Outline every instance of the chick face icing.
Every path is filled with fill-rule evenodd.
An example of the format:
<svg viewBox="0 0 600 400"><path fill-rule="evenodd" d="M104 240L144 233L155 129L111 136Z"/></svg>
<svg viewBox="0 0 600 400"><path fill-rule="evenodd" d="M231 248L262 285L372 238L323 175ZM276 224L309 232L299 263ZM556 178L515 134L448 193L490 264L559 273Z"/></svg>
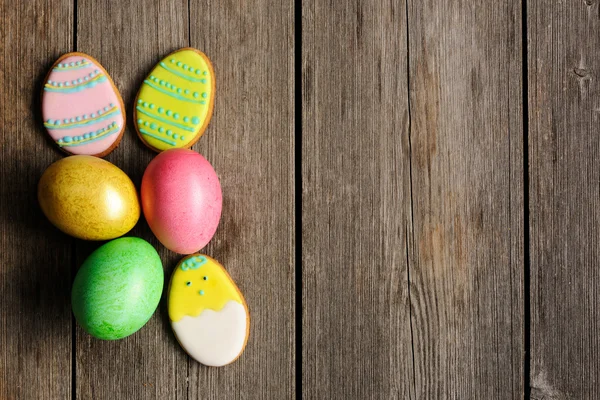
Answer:
<svg viewBox="0 0 600 400"><path fill-rule="evenodd" d="M168 309L172 328L181 346L191 357L208 366L222 366L233 362L242 353L246 343L249 330L249 316L247 306L241 293L223 266L213 259L205 255L196 254L185 257L178 265L172 275L168 297Z"/></svg>

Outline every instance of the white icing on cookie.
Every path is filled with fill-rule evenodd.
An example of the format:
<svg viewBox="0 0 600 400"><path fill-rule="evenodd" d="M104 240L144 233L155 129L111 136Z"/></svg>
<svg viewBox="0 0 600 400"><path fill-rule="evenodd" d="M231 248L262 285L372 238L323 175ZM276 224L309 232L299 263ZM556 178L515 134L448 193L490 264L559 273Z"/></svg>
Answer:
<svg viewBox="0 0 600 400"><path fill-rule="evenodd" d="M238 357L243 350L246 338L247 324L247 318L246 311L243 305L235 301L228 301L220 311L206 309L197 317L184 316L181 320L172 323L172 328L180 344L189 355L202 364L209 366L223 366L232 362Z"/></svg>

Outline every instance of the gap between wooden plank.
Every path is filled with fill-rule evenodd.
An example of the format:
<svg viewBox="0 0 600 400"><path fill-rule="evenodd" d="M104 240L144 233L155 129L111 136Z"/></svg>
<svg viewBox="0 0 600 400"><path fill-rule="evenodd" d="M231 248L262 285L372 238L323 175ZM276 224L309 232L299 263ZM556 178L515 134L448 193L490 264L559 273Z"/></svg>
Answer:
<svg viewBox="0 0 600 400"><path fill-rule="evenodd" d="M77 363L76 352L77 345L76 341L77 333L76 321L74 315L71 315L72 324L71 329L72 330L71 335L72 356L71 381L71 396L72 400L76 400L76 378L77 372L76 367ZM73 51L77 52L77 26L78 22L77 17L78 13L77 4L77 0L73 0ZM72 279L74 281L77 270L76 242L75 239L71 239L72 243L71 249L72 271Z"/></svg>
<svg viewBox="0 0 600 400"><path fill-rule="evenodd" d="M406 92L407 98L407 106L408 122L407 133L408 137L409 171L410 209L411 215L411 233L413 246L415 242L414 231L413 182L412 153L411 134L412 120L410 94L410 85L411 81L410 68L410 45L409 12L409 0L405 0L406 36L406 62L407 88ZM415 360L414 337L411 293L410 282L410 268L411 264L409 256L408 233L408 228L406 228L405 240L406 244L406 258L407 280L407 290L409 309L409 320L411 343L413 389L413 393L416 397L416 375Z"/></svg>
<svg viewBox="0 0 600 400"><path fill-rule="evenodd" d="M303 329L302 296L302 199L303 192L302 167L302 125L303 115L302 110L303 106L302 89L302 0L295 0L294 5L294 23L295 27L294 36L294 118L295 123L294 158L294 188L295 222L295 322L295 377L296 399L302 399L302 345L303 341L302 334Z"/></svg>
<svg viewBox="0 0 600 400"><path fill-rule="evenodd" d="M191 39L192 34L191 27L191 0L188 0L187 3L188 9L187 7L188 15L188 47L192 47L192 37ZM186 382L189 382L190 376L190 359L186 364ZM190 389L189 385L186 384L186 399L190 399Z"/></svg>
<svg viewBox="0 0 600 400"><path fill-rule="evenodd" d="M524 232L524 261L523 284L523 300L524 308L523 312L524 336L523 342L524 350L523 370L524 378L523 388L524 400L530 399L530 362L531 330L530 277L530 232L529 209L529 145L528 141L529 123L528 92L528 65L527 26L527 0L522 0L522 78L523 92L522 96L523 108L523 199L524 214L523 216Z"/></svg>

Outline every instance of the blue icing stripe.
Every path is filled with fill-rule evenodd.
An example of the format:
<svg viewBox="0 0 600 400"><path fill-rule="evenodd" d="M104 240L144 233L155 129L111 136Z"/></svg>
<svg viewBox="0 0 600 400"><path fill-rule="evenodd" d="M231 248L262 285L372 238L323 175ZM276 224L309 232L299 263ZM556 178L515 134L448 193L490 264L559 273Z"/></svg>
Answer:
<svg viewBox="0 0 600 400"><path fill-rule="evenodd" d="M49 92L66 93L72 93L79 92L88 88L91 88L95 86L99 83L102 83L106 81L106 76L103 75L96 80L90 81L88 83L76 86L77 87L68 87L64 86L60 88L56 88L44 87L44 90Z"/></svg>
<svg viewBox="0 0 600 400"><path fill-rule="evenodd" d="M206 83L206 79L199 79L192 77L170 68L164 62L160 62L160 66L162 67L173 74L190 81L193 82L197 82Z"/></svg>
<svg viewBox="0 0 600 400"><path fill-rule="evenodd" d="M144 135L148 136L174 146L176 145L176 142L164 138L149 132L143 129L138 127L139 131Z"/></svg>
<svg viewBox="0 0 600 400"><path fill-rule="evenodd" d="M168 120L164 118L151 113L136 105L136 109L140 112L150 117L165 123L185 130L190 132L194 132L194 129Z"/></svg>
<svg viewBox="0 0 600 400"><path fill-rule="evenodd" d="M155 85L149 81L144 79L144 83L156 90L160 92L170 96L176 99L193 103L198 104L205 104L205 102L203 101L197 101L190 99L184 97L170 92L165 90L160 87Z"/></svg>
<svg viewBox="0 0 600 400"><path fill-rule="evenodd" d="M86 68L91 66L93 65L89 62L85 62L78 65L61 67L58 66L54 68L53 67L53 71L59 72L76 70Z"/></svg>
<svg viewBox="0 0 600 400"><path fill-rule="evenodd" d="M93 133L94 135L93 137L91 132L80 136L84 139L73 143L73 137L69 136L66 136L58 140L57 143L60 147L71 147L76 146L83 145L103 139L115 133L120 131L120 127L115 123L112 123L113 128L110 130L102 132L102 130L99 130ZM87 134L87 138L85 137Z"/></svg>
<svg viewBox="0 0 600 400"><path fill-rule="evenodd" d="M80 123L67 126L58 125L49 123L44 123L44 126L49 129L70 129L90 125L94 124L98 122L103 121L121 113L120 109L116 109L97 118L93 119L84 120ZM79 118L81 117L76 117Z"/></svg>

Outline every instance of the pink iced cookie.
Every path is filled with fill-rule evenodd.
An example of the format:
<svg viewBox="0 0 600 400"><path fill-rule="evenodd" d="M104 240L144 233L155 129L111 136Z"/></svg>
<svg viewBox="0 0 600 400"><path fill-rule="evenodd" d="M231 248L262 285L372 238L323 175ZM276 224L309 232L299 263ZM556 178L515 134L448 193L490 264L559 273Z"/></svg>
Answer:
<svg viewBox="0 0 600 400"><path fill-rule="evenodd" d="M46 78L42 98L42 113L45 127L53 140L63 151L72 154L94 155L101 157L111 152L120 142L125 126L125 113L122 99L112 80L104 68L91 56L81 53L69 53L60 57L52 67Z"/></svg>
<svg viewBox="0 0 600 400"><path fill-rule="evenodd" d="M218 226L222 208L222 193L218 178L211 164L202 156L193 150L185 149L170 149L162 152L153 159L145 170L141 187L141 198L144 215L152 231L162 244L172 251L183 254L190 254L199 251L211 240Z"/></svg>

